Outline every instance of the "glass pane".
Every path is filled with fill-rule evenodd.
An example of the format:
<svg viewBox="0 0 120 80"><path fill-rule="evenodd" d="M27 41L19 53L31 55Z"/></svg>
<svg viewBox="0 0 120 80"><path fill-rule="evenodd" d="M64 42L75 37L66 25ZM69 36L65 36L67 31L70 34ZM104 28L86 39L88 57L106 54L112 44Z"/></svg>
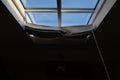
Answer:
<svg viewBox="0 0 120 80"><path fill-rule="evenodd" d="M34 12L30 12L28 13L33 22L33 24L42 25L51 26L55 27L58 27L58 20L57 13L40 13Z"/></svg>
<svg viewBox="0 0 120 80"><path fill-rule="evenodd" d="M57 8L57 4L56 0L21 0L23 4L25 7L26 8Z"/></svg>
<svg viewBox="0 0 120 80"><path fill-rule="evenodd" d="M62 8L95 8L96 4L97 4L98 0L62 0Z"/></svg>
<svg viewBox="0 0 120 80"><path fill-rule="evenodd" d="M88 22L91 16L91 13L62 13L62 26L73 26L77 25L75 26L80 25L87 25Z"/></svg>

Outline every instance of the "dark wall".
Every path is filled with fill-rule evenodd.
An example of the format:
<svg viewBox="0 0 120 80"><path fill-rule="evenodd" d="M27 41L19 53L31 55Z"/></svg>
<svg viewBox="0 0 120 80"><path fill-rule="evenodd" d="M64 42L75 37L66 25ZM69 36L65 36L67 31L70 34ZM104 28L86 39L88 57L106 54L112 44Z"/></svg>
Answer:
<svg viewBox="0 0 120 80"><path fill-rule="evenodd" d="M120 65L120 57L119 59L120 55L119 57L120 49L120 23L119 25L120 21L119 23L120 14L119 9L120 11L120 2L117 1L117 2L112 8L109 13L102 22L100 26L96 31L95 34L96 32L96 36L101 50L106 64L112 78L111 80L119 80L120 78L119 79Z"/></svg>
<svg viewBox="0 0 120 80"><path fill-rule="evenodd" d="M33 45L33 44L30 38L29 38L24 31L16 21L6 8L2 3L0 0L0 80L7 80L11 77L10 75L8 76L9 73L7 72L9 72L8 69L10 70L11 70L12 69L12 65L14 64L8 62L11 60L13 60L17 62L17 60L24 60L22 56L25 54L23 53L30 51L32 49L30 49ZM10 65L11 65L11 69L10 69ZM29 48L30 50L28 50ZM9 68L8 66L9 64Z"/></svg>
<svg viewBox="0 0 120 80"><path fill-rule="evenodd" d="M24 53L29 51L29 53L32 47L33 47L33 43L31 39L30 38L22 28L11 14L3 4L0 0L0 22L1 20L0 25L0 43L1 51L1 55L3 55L7 57L8 57L8 56L12 58L17 56L19 55L18 53L22 54L20 55L24 54Z"/></svg>
<svg viewBox="0 0 120 80"><path fill-rule="evenodd" d="M30 38L26 35L24 31L16 21L10 13L6 8L1 2L0 0L0 22L1 20L0 25L0 44L7 45L30 45L31 43L31 42Z"/></svg>

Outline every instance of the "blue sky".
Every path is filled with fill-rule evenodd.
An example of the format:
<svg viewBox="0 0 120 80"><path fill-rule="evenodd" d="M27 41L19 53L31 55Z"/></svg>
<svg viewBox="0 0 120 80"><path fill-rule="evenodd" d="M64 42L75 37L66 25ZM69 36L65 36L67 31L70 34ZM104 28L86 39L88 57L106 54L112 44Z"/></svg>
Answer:
<svg viewBox="0 0 120 80"><path fill-rule="evenodd" d="M62 0L62 8L95 8L96 4L98 1L99 0Z"/></svg>
<svg viewBox="0 0 120 80"><path fill-rule="evenodd" d="M68 26L81 25L86 25L88 23L90 16L91 18L91 13L63 13L62 16L62 26Z"/></svg>
<svg viewBox="0 0 120 80"><path fill-rule="evenodd" d="M95 8L96 4L98 1L99 0L61 0L62 2L62 8ZM57 8L57 0L22 0L23 4L24 2L25 7L30 8Z"/></svg>
<svg viewBox="0 0 120 80"><path fill-rule="evenodd" d="M33 18L33 22L36 24L40 25L44 25L51 26L58 27L58 18L57 13L42 13L32 12L34 13L29 13L30 17Z"/></svg>
<svg viewBox="0 0 120 80"><path fill-rule="evenodd" d="M56 2L57 4L56 0L22 0L22 1L26 8L57 8L57 5Z"/></svg>
<svg viewBox="0 0 120 80"><path fill-rule="evenodd" d="M62 26L67 26L82 25L87 25L88 22L92 14L93 13L61 13L62 20L61 23L62 21ZM30 12L29 14L34 23L34 24L43 25L53 26L58 27L58 14L56 13L49 13L51 12L47 13L43 12L42 13L36 12ZM87 8L92 8L94 9L98 1L99 0L60 0L62 1L61 6L62 4L62 8L84 8L82 9ZM57 8L57 0L22 0L23 3L26 8Z"/></svg>

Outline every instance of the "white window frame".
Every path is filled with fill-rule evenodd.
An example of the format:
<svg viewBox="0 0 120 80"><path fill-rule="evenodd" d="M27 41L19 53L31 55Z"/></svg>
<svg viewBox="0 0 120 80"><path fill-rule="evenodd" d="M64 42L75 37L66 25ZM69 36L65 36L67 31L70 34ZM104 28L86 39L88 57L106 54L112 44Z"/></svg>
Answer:
<svg viewBox="0 0 120 80"><path fill-rule="evenodd" d="M92 30L98 28L100 24L110 10L117 0L100 0L100 1L94 12L93 17L92 15L90 22L89 20L89 25L85 25L88 27L84 27L84 25L79 26L63 27L56 27L58 28L53 27L49 27L45 26L46 27L39 25L33 25L31 20L29 19L27 15L25 15L25 10L23 6L20 1L21 0L2 0L2 1L14 17L22 27L22 28L26 28L24 27L26 26L30 27L34 29L38 29L53 30L62 30L67 32L67 30L70 34L74 33L78 33ZM63 12L66 10L62 10ZM38 11L40 11L39 8Z"/></svg>

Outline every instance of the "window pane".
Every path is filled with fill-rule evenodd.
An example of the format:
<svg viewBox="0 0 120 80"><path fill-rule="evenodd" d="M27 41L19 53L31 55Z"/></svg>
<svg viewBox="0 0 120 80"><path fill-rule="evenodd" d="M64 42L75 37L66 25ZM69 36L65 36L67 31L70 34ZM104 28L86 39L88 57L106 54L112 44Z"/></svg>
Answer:
<svg viewBox="0 0 120 80"><path fill-rule="evenodd" d="M73 26L77 25L75 26L80 25L87 25L88 22L91 16L91 13L62 13L62 26Z"/></svg>
<svg viewBox="0 0 120 80"><path fill-rule="evenodd" d="M28 13L33 22L33 24L42 25L51 26L55 27L58 27L58 20L57 13L40 13L34 12L30 12Z"/></svg>
<svg viewBox="0 0 120 80"><path fill-rule="evenodd" d="M96 4L97 4L98 0L62 0L62 8L95 8Z"/></svg>
<svg viewBox="0 0 120 80"><path fill-rule="evenodd" d="M21 0L23 4L25 7L26 8L57 8L57 4L56 0Z"/></svg>

